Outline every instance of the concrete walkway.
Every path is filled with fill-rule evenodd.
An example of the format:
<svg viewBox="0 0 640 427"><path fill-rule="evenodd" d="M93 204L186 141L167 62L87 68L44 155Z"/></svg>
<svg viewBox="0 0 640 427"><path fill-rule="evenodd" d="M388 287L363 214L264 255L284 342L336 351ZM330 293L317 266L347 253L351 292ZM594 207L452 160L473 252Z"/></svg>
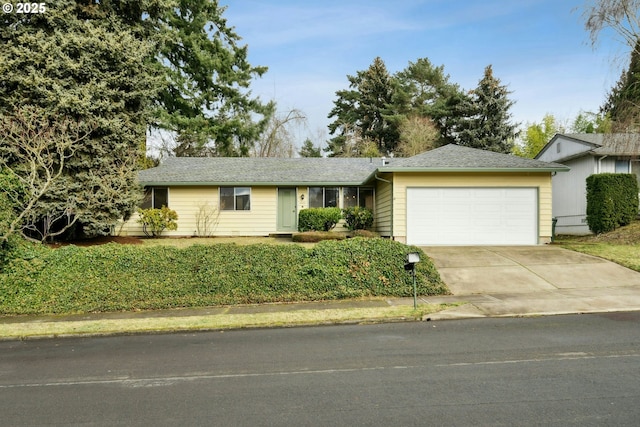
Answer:
<svg viewBox="0 0 640 427"><path fill-rule="evenodd" d="M438 319L468 317L542 315L633 310L640 310L640 273L603 259L553 246L529 246L525 247L426 247L422 248L433 260L444 281L452 292L453 296L423 298L423 302L436 303L454 300L469 302L466 305L433 315Z"/></svg>
<svg viewBox="0 0 640 427"><path fill-rule="evenodd" d="M552 246L528 247L428 247L422 248L433 260L453 295L426 297L419 297L419 304L457 304L453 308L425 315L422 320L437 320L501 316L510 317L640 310L640 273L636 272L602 259ZM291 324L316 324L414 320L404 315L394 318L381 315L398 306L413 306L413 298L380 299L290 304L270 304L192 309L161 310L144 312L89 314L66 316L34 316L0 317L0 339L35 336L92 335L87 331L111 323L125 324L111 333L170 331L177 324L176 330L189 330L182 324L188 321L196 324L194 329L207 329L213 318L242 319L232 327L266 327L274 324L259 323L260 318L271 320L274 313L284 315L286 319L294 319L299 313L302 320ZM334 314L333 320L305 321L305 313L320 311ZM276 326L292 325L285 319ZM40 332L29 333L36 326ZM109 334L99 332L95 335Z"/></svg>

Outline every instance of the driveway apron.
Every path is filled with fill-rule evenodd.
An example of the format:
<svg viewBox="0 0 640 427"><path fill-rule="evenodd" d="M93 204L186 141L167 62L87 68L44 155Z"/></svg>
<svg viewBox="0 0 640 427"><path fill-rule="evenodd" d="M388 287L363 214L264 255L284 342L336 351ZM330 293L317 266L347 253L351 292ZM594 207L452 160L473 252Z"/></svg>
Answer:
<svg viewBox="0 0 640 427"><path fill-rule="evenodd" d="M501 293L527 293L557 290L583 289L640 286L640 273L603 259L553 246L514 246L510 247L494 246L454 247L438 246L421 247L427 255L433 260L443 280L454 295L492 294Z"/></svg>

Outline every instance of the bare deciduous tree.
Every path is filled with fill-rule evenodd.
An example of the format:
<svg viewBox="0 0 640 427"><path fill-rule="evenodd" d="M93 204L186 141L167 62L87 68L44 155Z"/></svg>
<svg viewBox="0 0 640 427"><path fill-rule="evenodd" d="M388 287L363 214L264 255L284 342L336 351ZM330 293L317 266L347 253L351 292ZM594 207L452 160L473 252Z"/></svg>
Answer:
<svg viewBox="0 0 640 427"><path fill-rule="evenodd" d="M252 153L255 157L293 157L295 152L294 133L295 126L299 126L306 125L306 116L300 110L292 109L284 116L276 114L272 116L265 130L254 146Z"/></svg>
<svg viewBox="0 0 640 427"><path fill-rule="evenodd" d="M636 45L640 36L640 0L586 0L583 15L585 22L585 27L589 33L593 45L595 45L602 30L608 28L612 30L622 37L626 44L632 49L637 49Z"/></svg>
<svg viewBox="0 0 640 427"><path fill-rule="evenodd" d="M403 157L410 157L432 149L437 147L437 142L440 137L440 133L432 120L426 117L412 116L402 121L399 127L400 135L400 141L398 145L398 154Z"/></svg>
<svg viewBox="0 0 640 427"><path fill-rule="evenodd" d="M197 204L196 221L196 227L195 234L200 237L210 237L217 227L220 213L216 206L212 206L207 202Z"/></svg>
<svg viewBox="0 0 640 427"><path fill-rule="evenodd" d="M9 223L7 228L0 236L0 241L5 241L12 235L18 233L31 240L43 241L50 237L62 234L78 220L72 199L54 211L43 212L39 209L38 202L55 191L65 170L65 163L74 153L81 141L89 136L91 129L90 124L75 122L67 119L51 118L41 109L29 105L16 110L13 114L0 117L0 168L19 182L19 188L4 189L7 198L14 208L16 215ZM52 230L53 223L57 225L55 231ZM64 225L60 225L60 220L64 220Z"/></svg>

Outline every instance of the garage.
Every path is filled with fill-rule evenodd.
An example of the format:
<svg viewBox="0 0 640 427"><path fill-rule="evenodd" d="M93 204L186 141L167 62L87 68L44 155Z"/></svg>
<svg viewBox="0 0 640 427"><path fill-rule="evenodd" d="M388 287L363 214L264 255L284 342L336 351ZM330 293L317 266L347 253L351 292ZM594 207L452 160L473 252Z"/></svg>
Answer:
<svg viewBox="0 0 640 427"><path fill-rule="evenodd" d="M462 187L439 187L419 188L411 187L407 189L407 243L417 245L538 245L538 188L519 188L501 187L490 188Z"/></svg>

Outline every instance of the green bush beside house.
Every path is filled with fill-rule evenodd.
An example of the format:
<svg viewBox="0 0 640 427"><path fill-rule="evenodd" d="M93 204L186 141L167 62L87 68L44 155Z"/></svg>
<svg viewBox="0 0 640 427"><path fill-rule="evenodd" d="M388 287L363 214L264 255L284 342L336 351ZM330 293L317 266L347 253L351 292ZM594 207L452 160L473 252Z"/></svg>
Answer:
<svg viewBox="0 0 640 427"><path fill-rule="evenodd" d="M302 232L311 231L331 231L342 218L342 213L340 209L336 207L330 207L328 208L311 208L299 210L298 231Z"/></svg>
<svg viewBox="0 0 640 427"><path fill-rule="evenodd" d="M638 214L638 184L635 174L618 174L604 173L589 176L586 181L587 195L587 222L590 230L596 234L612 231L621 226L628 225Z"/></svg>

